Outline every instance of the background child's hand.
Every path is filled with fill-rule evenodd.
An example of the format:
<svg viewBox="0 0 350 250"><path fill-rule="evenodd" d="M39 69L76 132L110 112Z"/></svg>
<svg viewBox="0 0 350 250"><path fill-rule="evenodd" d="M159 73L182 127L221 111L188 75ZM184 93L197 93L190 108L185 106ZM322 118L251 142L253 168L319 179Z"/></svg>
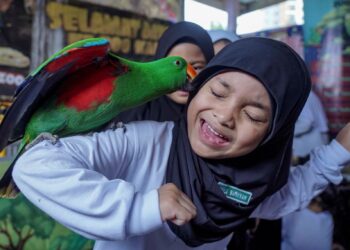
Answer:
<svg viewBox="0 0 350 250"><path fill-rule="evenodd" d="M172 183L169 183L162 186L158 189L159 197L160 209L162 220L165 221L169 220L175 224L180 226L186 223L192 219L196 216L196 208L189 198Z"/></svg>
<svg viewBox="0 0 350 250"><path fill-rule="evenodd" d="M342 128L336 137L336 140L345 148L350 152L350 123L349 123L343 128Z"/></svg>

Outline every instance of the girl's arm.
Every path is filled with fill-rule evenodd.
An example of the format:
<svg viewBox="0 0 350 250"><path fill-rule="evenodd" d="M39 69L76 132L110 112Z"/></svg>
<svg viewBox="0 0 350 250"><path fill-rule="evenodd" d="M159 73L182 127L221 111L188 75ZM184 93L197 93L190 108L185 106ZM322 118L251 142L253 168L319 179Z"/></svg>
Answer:
<svg viewBox="0 0 350 250"><path fill-rule="evenodd" d="M162 167L167 160L169 147L165 143L172 138L166 132L170 124L147 128L147 135L139 136L134 126L129 126L125 133L122 129L112 130L87 136L77 136L60 139L55 145L45 141L33 147L20 157L15 166L13 173L13 178L23 194L33 203L56 220L78 233L90 239L113 240L123 239L130 236L144 234L158 228L162 223L159 207L159 201L157 189L161 184L163 176ZM152 139L157 140L161 146L153 145ZM151 180L155 180L155 184L149 184ZM160 183L156 183L158 178ZM135 183L140 183L141 187Z"/></svg>
<svg viewBox="0 0 350 250"><path fill-rule="evenodd" d="M323 191L327 187L329 183L339 184L342 179L341 169L346 163L350 161L350 146L348 149L337 136L337 140L333 140L329 145L319 147L312 151L309 162L302 166L294 167L289 176L287 184L280 190L264 200L253 212L250 217L256 218L273 219L279 218L299 209L304 208L308 205L312 198L316 196Z"/></svg>

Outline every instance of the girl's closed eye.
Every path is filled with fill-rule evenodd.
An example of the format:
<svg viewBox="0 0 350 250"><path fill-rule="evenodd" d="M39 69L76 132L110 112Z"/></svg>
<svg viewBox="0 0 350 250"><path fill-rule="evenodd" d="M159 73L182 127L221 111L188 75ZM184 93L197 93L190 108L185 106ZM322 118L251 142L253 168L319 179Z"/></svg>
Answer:
<svg viewBox="0 0 350 250"><path fill-rule="evenodd" d="M249 121L254 123L258 123L262 124L267 122L267 119L266 118L259 115L257 115L252 112L250 112L246 110L243 111L245 116Z"/></svg>
<svg viewBox="0 0 350 250"><path fill-rule="evenodd" d="M213 95L218 98L224 98L225 96L225 95L222 91L214 90L211 86L210 90L212 94Z"/></svg>

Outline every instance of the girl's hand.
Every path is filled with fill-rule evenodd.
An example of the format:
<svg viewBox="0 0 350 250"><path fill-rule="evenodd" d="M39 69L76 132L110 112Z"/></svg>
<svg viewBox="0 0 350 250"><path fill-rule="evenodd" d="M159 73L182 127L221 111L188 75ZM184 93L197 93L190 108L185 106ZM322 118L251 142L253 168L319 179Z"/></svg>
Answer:
<svg viewBox="0 0 350 250"><path fill-rule="evenodd" d="M168 183L158 188L159 197L160 209L162 220L165 221L169 220L175 224L179 226L184 224L188 222L196 216L196 208L189 198L172 183Z"/></svg>
<svg viewBox="0 0 350 250"><path fill-rule="evenodd" d="M342 128L336 137L336 140L346 149L350 152L350 123L349 123L344 127Z"/></svg>

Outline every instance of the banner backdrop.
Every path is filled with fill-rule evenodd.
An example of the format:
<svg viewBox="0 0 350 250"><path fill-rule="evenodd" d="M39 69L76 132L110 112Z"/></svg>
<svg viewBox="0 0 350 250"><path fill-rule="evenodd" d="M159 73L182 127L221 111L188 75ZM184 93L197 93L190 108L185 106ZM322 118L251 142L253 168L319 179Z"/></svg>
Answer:
<svg viewBox="0 0 350 250"><path fill-rule="evenodd" d="M181 14L180 0L117 0L119 1L111 0L83 0L86 2L103 5L109 7L118 8L116 9L125 10L131 12L135 12L151 18L157 18L174 22L178 21Z"/></svg>
<svg viewBox="0 0 350 250"><path fill-rule="evenodd" d="M104 37L109 39L112 51L122 56L137 59L150 59L155 52L158 40L161 35L171 22L158 19L149 19L144 16L130 12L120 10L76 1L69 1L69 4L65 4L56 2L48 2L46 6L46 13L48 20L48 28L52 30L58 29L62 29L64 34L65 44L69 44L82 39L93 37Z"/></svg>

